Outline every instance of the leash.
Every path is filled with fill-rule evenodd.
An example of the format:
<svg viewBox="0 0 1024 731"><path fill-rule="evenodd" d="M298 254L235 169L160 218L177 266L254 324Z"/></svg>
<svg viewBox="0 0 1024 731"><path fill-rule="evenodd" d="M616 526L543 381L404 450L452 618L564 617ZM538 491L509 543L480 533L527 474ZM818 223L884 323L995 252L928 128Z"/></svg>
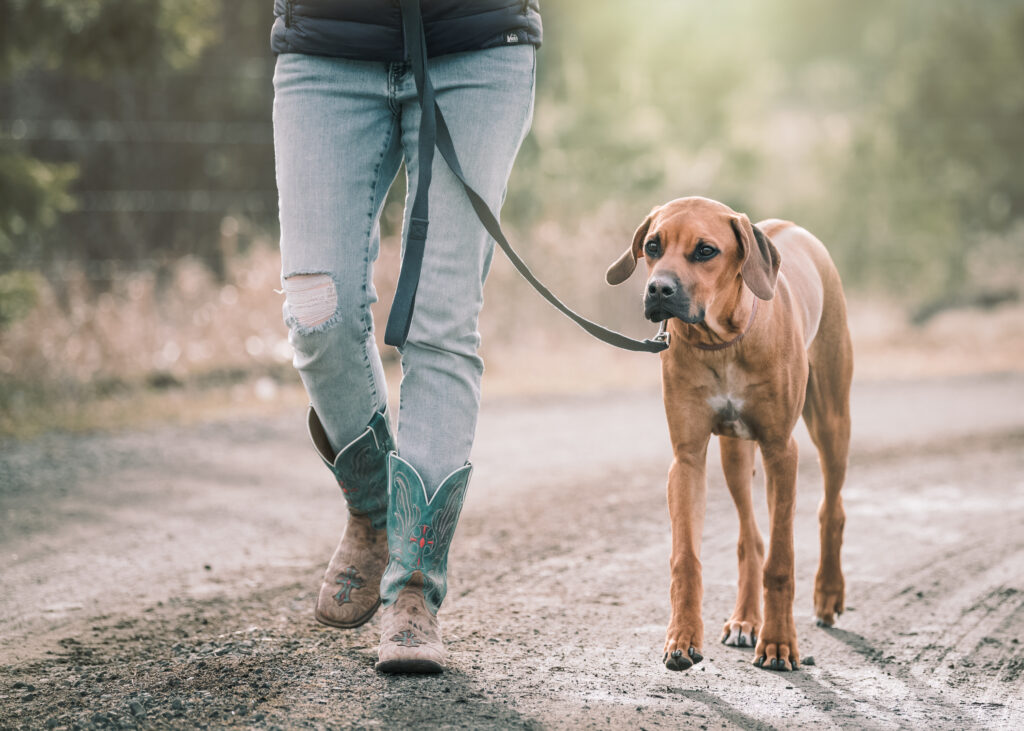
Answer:
<svg viewBox="0 0 1024 731"><path fill-rule="evenodd" d="M447 123L436 101L433 87L427 72L427 50L419 0L400 0L403 26L421 109L421 120L418 144L419 162L417 191L413 202L405 252L394 299L385 332L385 344L401 347L406 341L411 323L424 253L428 224L427 194L430 181L435 146L463 187L480 222L526 281L553 306L595 338L625 350L658 353L669 347L669 334L664 325L653 339L636 340L586 319L567 306L540 281L507 240L495 216L484 200L467 181L458 159Z"/></svg>

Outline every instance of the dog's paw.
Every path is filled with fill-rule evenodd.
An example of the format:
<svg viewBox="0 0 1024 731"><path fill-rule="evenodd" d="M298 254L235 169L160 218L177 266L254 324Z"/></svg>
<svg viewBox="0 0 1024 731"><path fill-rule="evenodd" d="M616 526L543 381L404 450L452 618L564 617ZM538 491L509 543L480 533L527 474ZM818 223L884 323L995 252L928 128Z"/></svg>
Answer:
<svg viewBox="0 0 1024 731"><path fill-rule="evenodd" d="M666 652L663 658L663 661L667 669L677 671L685 670L700 662L704 658L692 645L684 656L683 650L675 649L671 653Z"/></svg>
<svg viewBox="0 0 1024 731"><path fill-rule="evenodd" d="M685 629L675 630L670 627L667 635L664 649L663 662L667 669L675 671L685 670L700 662L704 658L700 650L702 643L702 630Z"/></svg>
<svg viewBox="0 0 1024 731"><path fill-rule="evenodd" d="M730 619L724 624L721 640L722 643L728 646L746 648L747 647L753 648L756 644L757 640L757 631L760 621L746 621L735 619Z"/></svg>
<svg viewBox="0 0 1024 731"><path fill-rule="evenodd" d="M755 657L753 664L759 668L782 671L799 670L799 654L797 648L795 631L790 637L786 637L786 633L773 633L762 627L762 636L758 640L755 650Z"/></svg>
<svg viewBox="0 0 1024 731"><path fill-rule="evenodd" d="M841 615L845 608L844 599L844 587L841 581L838 585L826 586L816 585L814 593L815 619L818 627L830 627L834 625L837 616Z"/></svg>

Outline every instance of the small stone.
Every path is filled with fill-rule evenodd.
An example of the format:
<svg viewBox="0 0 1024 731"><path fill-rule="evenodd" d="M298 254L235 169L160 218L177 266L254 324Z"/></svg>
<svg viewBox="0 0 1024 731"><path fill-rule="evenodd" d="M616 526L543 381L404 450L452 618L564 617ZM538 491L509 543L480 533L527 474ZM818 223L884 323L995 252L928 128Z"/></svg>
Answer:
<svg viewBox="0 0 1024 731"><path fill-rule="evenodd" d="M144 717L145 713L145 709L140 702L136 700L131 700L128 705L130 712L134 717L139 718Z"/></svg>
<svg viewBox="0 0 1024 731"><path fill-rule="evenodd" d="M815 666L815 660L813 656L807 656L801 660L801 665L811 666Z"/></svg>
<svg viewBox="0 0 1024 731"><path fill-rule="evenodd" d="M57 718L50 717L45 723L45 727L48 729L56 728L60 723Z"/></svg>
<svg viewBox="0 0 1024 731"><path fill-rule="evenodd" d="M184 710L184 704L180 698L174 698L171 702L171 709L177 711Z"/></svg>

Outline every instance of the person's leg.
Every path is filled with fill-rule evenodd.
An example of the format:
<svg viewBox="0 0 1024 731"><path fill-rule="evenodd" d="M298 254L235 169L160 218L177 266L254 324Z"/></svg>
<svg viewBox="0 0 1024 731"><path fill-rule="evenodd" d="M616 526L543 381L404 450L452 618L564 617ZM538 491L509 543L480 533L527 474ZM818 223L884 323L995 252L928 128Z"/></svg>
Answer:
<svg viewBox="0 0 1024 731"><path fill-rule="evenodd" d="M294 361L332 446L338 450L363 431L374 412L386 403L386 388L380 358L375 345L370 305L377 300L371 271L379 250L379 214L388 189L401 163L398 117L389 106L389 65L287 53L278 58L274 80L275 93L273 113L281 231L282 281L285 294L284 315L294 353Z"/></svg>
<svg viewBox="0 0 1024 731"><path fill-rule="evenodd" d="M443 667L444 655L435 615L446 593L446 556L469 478L468 461L476 427L483 364L477 352L480 342L477 323L494 243L478 219L462 187L439 153L435 155L429 197L429 226L421 275L408 340L401 350L403 373L399 427L400 456L390 459L389 564L382 583L382 599L387 609L383 617L379 670L392 671L436 671ZM428 69L463 169L470 182L496 213L500 208L513 162L530 124L533 104L535 50L525 46L498 48L431 59ZM410 184L407 203L415 197L418 170L417 145L420 114L410 73L403 83L402 139ZM406 205L406 230L411 207Z"/></svg>
<svg viewBox="0 0 1024 731"><path fill-rule="evenodd" d="M477 323L494 244L475 214L462 187L439 153L435 153L429 199L429 229L414 315L406 345L401 349L403 374L399 426L400 455L418 470L429 490L435 489L446 475L463 466L469 458L475 432L483 363L477 352L480 342ZM464 172L472 185L495 212L499 212L514 160L532 119L535 51L532 46L504 47L443 57L430 61L429 72ZM411 203L416 194L419 109L414 99L403 106L402 135L409 180L405 225L408 229Z"/></svg>
<svg viewBox="0 0 1024 731"><path fill-rule="evenodd" d="M386 386L374 338L370 306L376 299L371 270L379 248L379 212L401 160L397 108L392 104L393 78L388 65L286 53L278 58L274 79L275 95L273 113L281 230L283 310L294 352L294 363L310 396L309 429L318 452L337 478L352 512L345 535L328 568L317 609L317 619L338 626L354 626L367 620L377 607L379 581L388 554L384 529L387 505L386 454L394 448L385 410Z"/></svg>

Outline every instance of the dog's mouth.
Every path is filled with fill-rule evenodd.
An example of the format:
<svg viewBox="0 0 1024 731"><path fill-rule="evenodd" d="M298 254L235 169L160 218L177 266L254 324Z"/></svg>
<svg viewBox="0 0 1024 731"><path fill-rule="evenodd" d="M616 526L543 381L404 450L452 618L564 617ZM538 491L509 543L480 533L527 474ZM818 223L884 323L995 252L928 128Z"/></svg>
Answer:
<svg viewBox="0 0 1024 731"><path fill-rule="evenodd" d="M699 308L697 312L691 314L689 304L678 307L672 307L663 302L645 304L645 318L652 322L659 323L673 318L677 318L689 324L698 324L704 321L705 316L705 312L703 308Z"/></svg>

